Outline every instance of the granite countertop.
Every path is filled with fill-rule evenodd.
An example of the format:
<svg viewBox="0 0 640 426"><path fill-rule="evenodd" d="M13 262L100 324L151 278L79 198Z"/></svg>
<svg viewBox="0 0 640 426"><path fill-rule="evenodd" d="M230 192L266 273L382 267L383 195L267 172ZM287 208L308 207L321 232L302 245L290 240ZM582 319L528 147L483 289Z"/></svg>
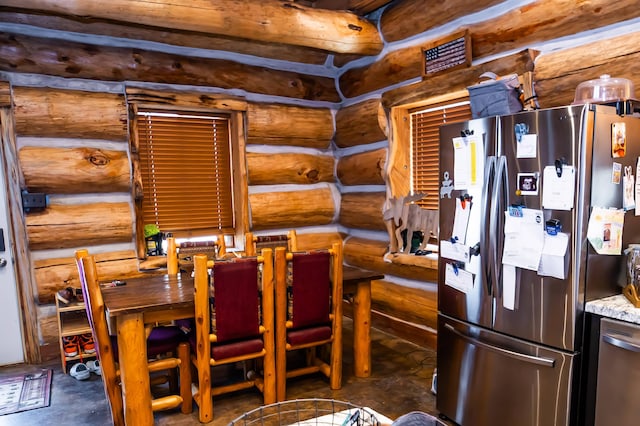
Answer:
<svg viewBox="0 0 640 426"><path fill-rule="evenodd" d="M606 317L633 323L640 324L640 308L635 308L624 295L620 294L588 302L587 301L585 308L586 312L597 314Z"/></svg>

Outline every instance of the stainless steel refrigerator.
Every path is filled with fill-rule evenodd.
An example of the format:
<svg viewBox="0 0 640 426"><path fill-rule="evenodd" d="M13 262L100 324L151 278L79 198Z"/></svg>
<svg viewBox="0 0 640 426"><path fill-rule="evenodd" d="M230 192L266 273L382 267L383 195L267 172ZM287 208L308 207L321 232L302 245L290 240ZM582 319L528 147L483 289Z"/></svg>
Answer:
<svg viewBox="0 0 640 426"><path fill-rule="evenodd" d="M634 176L640 151L640 120L629 114L620 116L613 106L581 105L527 112L445 125L440 128L440 251L438 291L437 410L449 419L464 426L534 426L573 425L579 422L577 412L583 339L583 310L586 301L620 292L625 278L625 260L622 255L599 255L587 239L589 217L595 206L621 209L623 205L623 180L619 174L631 171ZM567 250L554 258L560 265L552 276L524 267L504 267L505 245L505 227L510 215L522 214L522 209L537 212L545 233L562 232L568 237ZM543 192L557 189L544 183L545 176L551 181L550 170L574 174L574 191L563 189L566 205L561 198L544 202L554 208L543 207ZM640 223L632 210L624 214L623 248L640 234ZM523 237L518 243L526 249L538 243ZM615 129L626 130L626 139L616 140ZM476 141L471 148L457 149L470 141ZM625 142L624 152L616 144Z"/></svg>

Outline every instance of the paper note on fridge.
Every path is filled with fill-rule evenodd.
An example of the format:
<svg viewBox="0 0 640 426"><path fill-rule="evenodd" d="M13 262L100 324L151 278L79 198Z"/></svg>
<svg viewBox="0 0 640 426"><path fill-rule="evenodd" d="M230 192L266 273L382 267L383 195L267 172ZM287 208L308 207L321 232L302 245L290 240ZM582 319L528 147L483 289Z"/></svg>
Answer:
<svg viewBox="0 0 640 426"><path fill-rule="evenodd" d="M445 269L445 285L449 286L458 290L466 294L473 290L473 274L460 268L454 268L452 264L447 263Z"/></svg>
<svg viewBox="0 0 640 426"><path fill-rule="evenodd" d="M565 280L567 273L568 260L566 256L568 246L569 236L567 233L558 233L554 235L545 234L541 260L538 270L538 274L544 276L549 276Z"/></svg>
<svg viewBox="0 0 640 426"><path fill-rule="evenodd" d="M608 209L595 206L590 215L587 231L587 238L596 252L602 255L620 255L622 251L622 238L625 213L623 209L610 208Z"/></svg>
<svg viewBox="0 0 640 426"><path fill-rule="evenodd" d="M571 210L574 204L575 188L575 170L574 166L562 165L560 176L558 176L558 172L554 166L548 166L544 168L542 183L542 204L544 209L567 210Z"/></svg>
<svg viewBox="0 0 640 426"><path fill-rule="evenodd" d="M455 243L445 240L440 240L440 246L439 257L445 258L465 263L469 261L469 248L466 244Z"/></svg>
<svg viewBox="0 0 640 426"><path fill-rule="evenodd" d="M537 271L542 253L545 235L543 213L541 210L521 208L522 216L513 216L505 211L505 219L504 232L505 238L502 263L506 265L510 265L530 270Z"/></svg>
<svg viewBox="0 0 640 426"><path fill-rule="evenodd" d="M482 135L471 135L469 136L452 138L454 153L454 190L460 190L467 189L472 186L481 185L484 172L484 151Z"/></svg>

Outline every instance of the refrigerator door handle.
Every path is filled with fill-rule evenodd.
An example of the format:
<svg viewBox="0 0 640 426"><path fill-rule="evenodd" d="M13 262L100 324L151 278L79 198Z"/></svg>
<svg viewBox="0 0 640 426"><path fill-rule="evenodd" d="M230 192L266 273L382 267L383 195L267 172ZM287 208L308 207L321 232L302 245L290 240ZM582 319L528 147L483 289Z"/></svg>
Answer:
<svg viewBox="0 0 640 426"><path fill-rule="evenodd" d="M468 343L481 348L489 350L508 357L528 363L532 363L541 366L553 368L555 364L555 360L547 358L532 356L505 349L485 343L477 339L467 335L457 330L449 324L445 324L444 327Z"/></svg>
<svg viewBox="0 0 640 426"><path fill-rule="evenodd" d="M490 245L491 249L490 266L496 285L495 293L499 298L501 293L501 269L499 260L501 247L497 244L501 236L499 223L504 220L503 216L509 205L509 198L508 194L509 186L508 179L507 160L505 156L500 156L496 161L496 177L491 198L490 225L490 231L492 236Z"/></svg>
<svg viewBox="0 0 640 426"><path fill-rule="evenodd" d="M495 279L495 275L491 275L490 265L494 263L493 258L493 252L490 248L490 232L487 232L486 224L490 222L490 207L493 201L489 198L494 189L489 187L495 182L496 160L496 156L489 156L486 160L484 175L484 183L482 197L482 211L484 215L482 219L482 224L480 235L480 252L483 257L482 266L481 268L483 276L482 278L486 285L488 295L492 296L492 284L491 280Z"/></svg>
<svg viewBox="0 0 640 426"><path fill-rule="evenodd" d="M603 341L616 347L626 350L634 352L640 353L640 344L628 340L623 336L615 334L616 335L607 334L602 337Z"/></svg>

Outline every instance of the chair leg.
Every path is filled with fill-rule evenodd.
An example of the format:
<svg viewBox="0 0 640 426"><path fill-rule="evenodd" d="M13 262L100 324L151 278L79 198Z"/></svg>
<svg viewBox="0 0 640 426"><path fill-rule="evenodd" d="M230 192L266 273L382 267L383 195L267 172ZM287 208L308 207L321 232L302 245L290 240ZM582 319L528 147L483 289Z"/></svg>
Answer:
<svg viewBox="0 0 640 426"><path fill-rule="evenodd" d="M180 380L180 394L183 401L181 407L181 411L184 415L192 412L192 400L193 400L191 392L191 372L190 351L190 347L188 343L184 342L179 344L178 349L178 357L180 360L179 372Z"/></svg>

